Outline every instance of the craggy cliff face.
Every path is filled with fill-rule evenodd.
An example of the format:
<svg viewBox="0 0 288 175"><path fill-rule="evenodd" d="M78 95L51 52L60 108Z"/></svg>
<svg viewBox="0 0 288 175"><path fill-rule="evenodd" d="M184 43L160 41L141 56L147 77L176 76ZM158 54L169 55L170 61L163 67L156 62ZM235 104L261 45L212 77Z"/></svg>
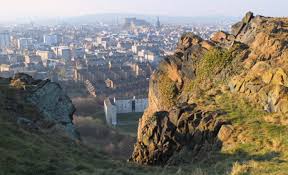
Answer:
<svg viewBox="0 0 288 175"><path fill-rule="evenodd" d="M0 95L2 99L0 102L1 106L0 111L7 113L11 116L10 120L16 120L18 124L29 129L38 130L44 130L47 132L61 131L69 137L73 139L79 139L79 135L76 130L72 122L75 109L70 99L63 91L59 84L51 82L48 80L34 80L31 76L21 73L16 75L11 79L0 78L0 83L1 86L0 91Z"/></svg>
<svg viewBox="0 0 288 175"><path fill-rule="evenodd" d="M287 75L288 65L288 18L274 18L255 16L250 12L245 15L242 21L232 26L230 34L222 31L215 33L210 40L206 41L191 33L184 34L180 40L175 54L164 59L151 77L149 91L149 105L139 123L137 142L131 160L138 163L155 165L167 163L172 155L185 147L197 156L210 150L220 149L223 142L228 139L229 133L233 132L233 123L222 120L218 117L226 114L215 103L215 96L233 93L246 98L252 103L261 106L266 112L275 112L282 123L287 123L288 109L288 79Z"/></svg>

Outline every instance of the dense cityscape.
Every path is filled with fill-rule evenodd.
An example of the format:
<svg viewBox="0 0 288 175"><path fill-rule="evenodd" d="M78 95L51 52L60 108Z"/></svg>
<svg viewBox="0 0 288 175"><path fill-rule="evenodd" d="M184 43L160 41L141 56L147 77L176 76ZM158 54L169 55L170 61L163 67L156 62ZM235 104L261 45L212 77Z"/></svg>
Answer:
<svg viewBox="0 0 288 175"><path fill-rule="evenodd" d="M155 17L155 25L141 19L131 18L127 18L121 23L111 24L107 25L100 22L92 25L79 25L65 24L49 26L38 25L34 23L2 27L0 33L0 77L12 77L15 73L22 72L28 74L37 79L51 79L51 81L76 83L80 86L84 84L90 94L96 96L99 94L102 96L130 97L137 96L146 97L147 95L149 77L161 59L165 56L171 54L175 48L180 37L183 33L192 32L207 40L212 33L220 29L225 30L230 26L224 25L177 25L161 24L161 19Z"/></svg>

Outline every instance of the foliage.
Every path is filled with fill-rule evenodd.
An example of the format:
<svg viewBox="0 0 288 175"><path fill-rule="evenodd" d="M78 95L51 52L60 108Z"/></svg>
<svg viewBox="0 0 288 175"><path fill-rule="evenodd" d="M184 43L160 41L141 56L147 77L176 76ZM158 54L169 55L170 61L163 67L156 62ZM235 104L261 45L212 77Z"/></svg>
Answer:
<svg viewBox="0 0 288 175"><path fill-rule="evenodd" d="M169 77L164 75L160 75L158 84L159 84L158 88L160 100L162 101L161 105L162 103L164 106L169 108L175 104L175 96L177 92L177 88L175 84Z"/></svg>
<svg viewBox="0 0 288 175"><path fill-rule="evenodd" d="M232 59L231 52L228 50L224 49L220 49L216 48L206 52L203 56L198 65L196 73L198 79L199 78L201 80L208 78L214 78L212 77L221 71L221 70L231 63Z"/></svg>

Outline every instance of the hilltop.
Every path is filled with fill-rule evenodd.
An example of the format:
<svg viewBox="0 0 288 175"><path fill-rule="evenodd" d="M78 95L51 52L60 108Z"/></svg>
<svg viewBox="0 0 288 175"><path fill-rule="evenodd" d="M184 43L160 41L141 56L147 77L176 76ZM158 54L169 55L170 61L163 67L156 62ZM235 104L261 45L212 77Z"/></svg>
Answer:
<svg viewBox="0 0 288 175"><path fill-rule="evenodd" d="M159 64L158 68L151 77L149 88L149 105L139 122L137 142L130 160L139 164L158 165L175 165L187 167L199 166L205 172L209 174L270 174L285 174L288 167L287 156L288 143L285 134L288 129L287 125L288 109L288 82L287 71L288 45L287 41L288 31L288 19L256 16L249 11L241 21L232 26L231 32L220 31L213 34L210 40L205 40L191 33L186 33L181 37L174 55L167 57Z"/></svg>

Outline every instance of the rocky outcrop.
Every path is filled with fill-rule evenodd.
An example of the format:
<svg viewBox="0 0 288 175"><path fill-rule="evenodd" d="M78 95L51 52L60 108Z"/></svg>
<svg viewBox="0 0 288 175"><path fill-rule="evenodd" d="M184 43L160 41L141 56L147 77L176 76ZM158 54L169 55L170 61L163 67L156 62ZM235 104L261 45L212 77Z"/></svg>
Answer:
<svg viewBox="0 0 288 175"><path fill-rule="evenodd" d="M6 83L1 86L7 86L6 89L11 89L13 93L9 96L15 96L15 99L12 98L11 103L17 104L23 108L23 111L17 111L17 108L13 109L16 113L19 113L19 116L16 116L18 123L27 123L35 128L52 129L62 130L71 138L75 139L79 139L79 136L72 122L73 118L73 113L75 112L75 108L70 99L63 91L59 84L52 82L49 80L34 80L31 76L24 74L20 73L15 75L12 79L2 79L2 82L6 81ZM26 113L25 109L28 104L32 110L37 112L38 117L25 116L21 116L20 117L21 113Z"/></svg>
<svg viewBox="0 0 288 175"><path fill-rule="evenodd" d="M144 127L138 132L141 132L140 136L134 150L131 160L141 164L156 165L161 165L167 162L172 155L177 151L180 151L183 147L187 147L190 150L196 153L195 155L200 152L205 152L213 149L216 150L221 148L221 142L219 142L217 135L219 134L223 137L219 132L220 128L225 127L228 123L217 118L222 112L205 112L197 109L195 104L190 105L181 105L181 107L173 107L169 112L165 111L155 112L145 123Z"/></svg>
<svg viewBox="0 0 288 175"><path fill-rule="evenodd" d="M241 74L232 77L229 83L229 86L232 92L236 92L249 97L252 102L262 105L265 110L269 112L278 112L282 115L288 115L287 88L287 70L288 66L287 61L288 51L287 47L288 27L287 28L288 18L270 18L259 16L254 17L249 14L245 16L247 21L244 26L240 31L236 38L237 41L247 44L249 47L250 53L247 59L243 62L244 66L247 70Z"/></svg>
<svg viewBox="0 0 288 175"><path fill-rule="evenodd" d="M252 103L258 106L262 106L263 110L281 115L288 116L288 80L287 76L288 64L287 60L288 56L287 40L288 36L288 18L274 18L259 16L255 16L249 11L240 22L232 26L231 33L223 31L216 32L208 42L191 33L184 34L180 39L174 55L169 56L160 63L158 68L151 77L149 89L149 105L139 122L137 142L131 160L141 164L162 164L168 161L170 157L184 147L188 147L190 151L200 152L201 148L206 148L205 143L210 143L207 145L215 145L214 143L225 142L230 136L233 131L233 125L227 125L228 121L220 121L216 118L220 114L216 112L209 113L204 111L219 111L218 107L215 103L216 96L225 93L235 93L246 98ZM195 116L201 121L199 125L189 125L194 122ZM197 105L197 109L190 110L195 102Z"/></svg>
<svg viewBox="0 0 288 175"><path fill-rule="evenodd" d="M262 105L264 109L268 112L278 112L284 115L288 115L288 93L287 95L288 89L288 79L287 75L284 70L280 67L274 68L269 64L265 62L261 61L255 64L250 71L246 73L246 72L241 75L233 77L229 84L230 90L233 92L243 93L248 97L254 102Z"/></svg>

